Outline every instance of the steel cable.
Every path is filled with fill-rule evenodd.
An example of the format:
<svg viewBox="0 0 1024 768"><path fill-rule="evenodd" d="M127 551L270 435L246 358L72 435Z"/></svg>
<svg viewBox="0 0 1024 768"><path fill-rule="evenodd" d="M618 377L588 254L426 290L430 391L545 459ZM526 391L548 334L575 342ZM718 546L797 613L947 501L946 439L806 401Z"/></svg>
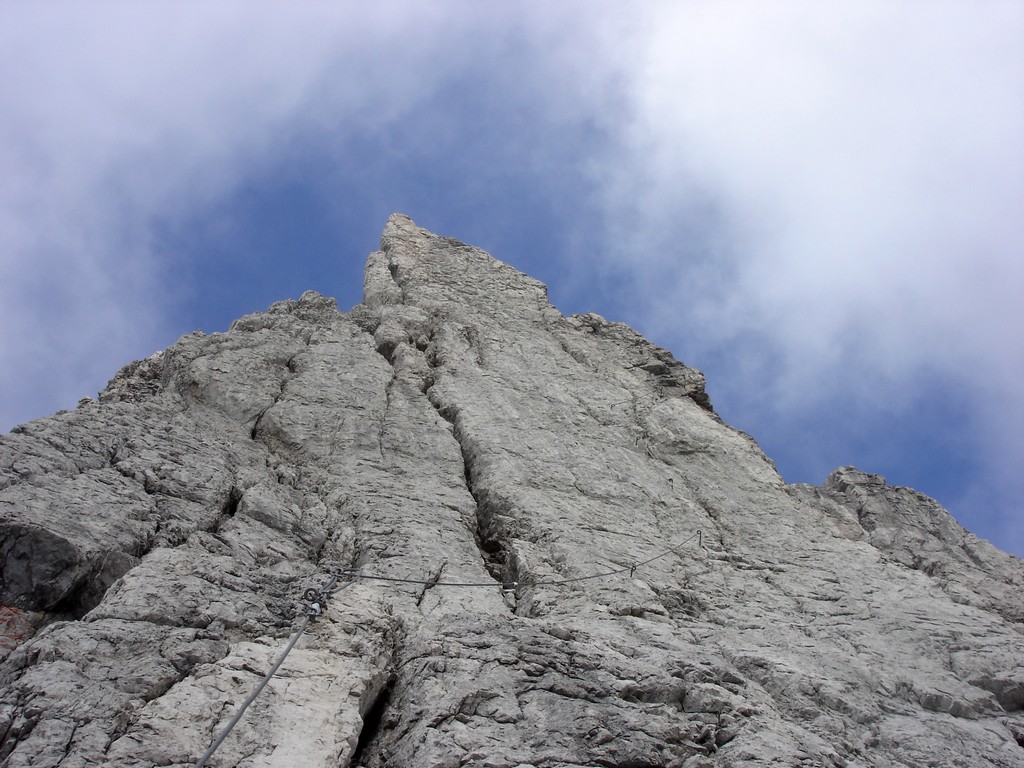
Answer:
<svg viewBox="0 0 1024 768"><path fill-rule="evenodd" d="M504 589L515 589L520 585L520 581L502 582L448 582L436 580L426 580L365 574L355 569L345 569L334 574L326 585L319 590L307 590L307 598L321 600L346 588L359 579L425 585L429 587L444 587L467 588L500 586ZM194 768L205 768L208 761L238 723L246 711L268 684L305 631L312 619L321 612L320 602L313 602L308 608L303 620L274 664L267 672L259 684L239 707L235 714L196 763ZM527 586L556 586L609 577L628 572L633 575L637 569L676 552L696 538L702 547L702 532L698 530L684 541L647 559L617 569L571 578L528 582ZM343 573L352 579L340 586L335 586Z"/></svg>
<svg viewBox="0 0 1024 768"><path fill-rule="evenodd" d="M499 586L503 589L514 589L523 584L527 586L555 586L608 577L628 572L632 575L638 568L674 553L695 539L699 540L697 545L702 546L702 531L698 530L684 541L671 548L639 562L613 570L577 577L562 579L524 582L518 581L501 582L496 580L492 582L452 582L384 576L364 573L357 569L345 569L343 572L352 576L367 580L447 587L492 587Z"/></svg>
<svg viewBox="0 0 1024 768"><path fill-rule="evenodd" d="M238 723L247 709L255 700L270 681L305 631L311 621L319 612L319 605L315 614L309 609L299 627L272 667L268 671L256 688L239 707L235 714L206 751L195 764L194 768L204 768L208 761ZM332 589L341 575L336 573L325 586L319 591L319 595L324 596L341 591L351 585L354 581L349 581L336 589Z"/></svg>

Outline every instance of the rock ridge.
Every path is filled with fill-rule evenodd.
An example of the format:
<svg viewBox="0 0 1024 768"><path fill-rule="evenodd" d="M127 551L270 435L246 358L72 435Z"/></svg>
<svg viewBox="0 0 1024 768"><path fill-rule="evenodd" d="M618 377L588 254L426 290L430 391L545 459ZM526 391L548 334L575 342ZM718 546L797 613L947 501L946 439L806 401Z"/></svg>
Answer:
<svg viewBox="0 0 1024 768"><path fill-rule="evenodd" d="M0 617L9 623L0 671L0 766L191 766L280 651L303 607L300 595L339 569L403 581L354 580L302 638L284 667L209 763L224 766L487 766L494 768L813 765L838 766L1024 766L1024 595L1021 562L964 531L934 500L849 467L838 470L820 487L786 484L752 438L724 424L711 407L703 376L627 327L592 314L565 317L548 302L546 286L476 248L429 232L395 213L365 267L363 302L347 313L315 291L239 319L225 334L191 334L159 354L123 367L96 400L0 436Z"/></svg>

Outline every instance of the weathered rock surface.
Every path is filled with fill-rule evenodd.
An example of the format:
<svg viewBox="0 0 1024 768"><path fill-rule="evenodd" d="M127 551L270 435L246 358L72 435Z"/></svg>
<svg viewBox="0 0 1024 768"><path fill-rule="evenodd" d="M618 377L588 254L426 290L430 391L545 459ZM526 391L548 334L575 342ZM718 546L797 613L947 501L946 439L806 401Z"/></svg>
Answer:
<svg viewBox="0 0 1024 768"><path fill-rule="evenodd" d="M544 286L473 247L428 233L396 214L366 267L363 304L346 314L315 292L241 319L226 334L192 334L160 354L122 369L96 402L20 427L0 439L0 592L6 639L0 648L0 766L191 766L279 654L303 610L302 593L341 567L413 583L358 578L332 601L209 764L219 766L488 766L492 768L711 766L1024 766L1024 599L1022 563L965 532L933 500L852 469L837 470L821 488L786 485L752 439L724 424L711 409L702 376L624 326L593 315L564 317L548 303Z"/></svg>

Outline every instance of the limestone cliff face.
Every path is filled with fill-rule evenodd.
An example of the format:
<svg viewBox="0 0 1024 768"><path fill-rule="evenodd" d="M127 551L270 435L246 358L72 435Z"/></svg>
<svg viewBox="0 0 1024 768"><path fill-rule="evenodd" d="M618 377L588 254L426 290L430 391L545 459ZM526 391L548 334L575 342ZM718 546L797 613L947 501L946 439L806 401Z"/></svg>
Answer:
<svg viewBox="0 0 1024 768"><path fill-rule="evenodd" d="M626 327L594 315L564 317L548 303L544 286L475 248L428 233L396 214L366 267L363 304L346 314L315 292L238 320L226 334L194 335L120 372L96 402L17 428L0 440L0 590L6 659L0 667L0 766L192 766L281 651L304 609L302 594L342 568L361 573L310 626L280 670L210 761L213 766L488 766L492 768L711 766L1024 766L1024 579L1020 562L963 531L933 500L852 469L837 470L821 488L786 485L752 439L724 424L711 409L701 375Z"/></svg>

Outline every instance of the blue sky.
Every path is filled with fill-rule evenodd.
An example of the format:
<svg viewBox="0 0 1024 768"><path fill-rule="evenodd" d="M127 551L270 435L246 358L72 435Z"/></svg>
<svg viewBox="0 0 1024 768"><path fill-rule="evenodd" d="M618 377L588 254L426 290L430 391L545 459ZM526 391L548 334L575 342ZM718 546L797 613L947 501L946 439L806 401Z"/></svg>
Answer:
<svg viewBox="0 0 1024 768"><path fill-rule="evenodd" d="M4 3L0 13L0 429L44 415L95 394L122 364L168 346L183 332L224 330L234 318L311 288L336 297L343 310L359 301L362 266L390 212L402 210L423 226L474 244L549 284L552 301L564 312L595 311L633 326L707 374L711 398L723 418L755 436L788 481L820 483L833 467L852 464L936 497L968 528L1016 554L1024 554L1024 405L1024 308L1024 7L1018 2L858 2L380 3L371 10L358 3Z"/></svg>

